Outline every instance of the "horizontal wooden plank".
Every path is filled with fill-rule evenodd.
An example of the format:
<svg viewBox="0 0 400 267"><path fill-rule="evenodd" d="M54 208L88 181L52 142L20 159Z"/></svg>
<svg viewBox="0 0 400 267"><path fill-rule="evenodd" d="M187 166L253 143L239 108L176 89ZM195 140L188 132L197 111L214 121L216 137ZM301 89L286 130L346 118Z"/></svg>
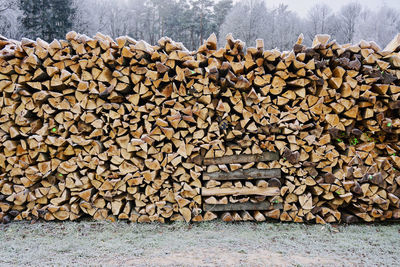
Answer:
<svg viewBox="0 0 400 267"><path fill-rule="evenodd" d="M264 152L261 154L251 154L247 155L245 154L237 155L233 155L216 158L209 158L203 159L203 164L206 165L228 164L235 163L242 163L257 162L266 161L279 160L279 154L276 152Z"/></svg>
<svg viewBox="0 0 400 267"><path fill-rule="evenodd" d="M280 189L277 187L265 187L267 188L256 187L250 188L245 187L241 188L202 188L202 195L205 196L216 196L237 195L252 195L271 196L276 196L280 194Z"/></svg>
<svg viewBox="0 0 400 267"><path fill-rule="evenodd" d="M246 170L241 169L231 172L222 172L204 173L203 176L203 180L229 180L252 179L256 179L281 178L281 170L279 169L261 169L252 168L248 169L244 169Z"/></svg>
<svg viewBox="0 0 400 267"><path fill-rule="evenodd" d="M203 205L203 210L206 211L235 211L248 210L246 211L253 210L268 210L272 208L270 202L268 201L263 201L265 202L254 203L250 202L240 203L232 203L220 205L206 204ZM273 208L276 209L280 209L282 208L282 204L280 203L276 203L278 204L273 204Z"/></svg>

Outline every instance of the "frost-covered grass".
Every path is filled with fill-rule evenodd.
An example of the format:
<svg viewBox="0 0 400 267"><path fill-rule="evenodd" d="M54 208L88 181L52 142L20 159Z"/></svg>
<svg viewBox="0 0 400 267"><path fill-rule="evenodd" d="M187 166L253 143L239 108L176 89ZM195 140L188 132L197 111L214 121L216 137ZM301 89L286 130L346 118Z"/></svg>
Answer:
<svg viewBox="0 0 400 267"><path fill-rule="evenodd" d="M201 223L190 225L183 223L161 224L136 224L83 221L62 223L42 222L33 224L23 222L0 225L0 265L5 266L91 265L178 266L344 266L395 266L399 264L400 224L390 224L335 226L271 223L241 223L229 224L221 222Z"/></svg>

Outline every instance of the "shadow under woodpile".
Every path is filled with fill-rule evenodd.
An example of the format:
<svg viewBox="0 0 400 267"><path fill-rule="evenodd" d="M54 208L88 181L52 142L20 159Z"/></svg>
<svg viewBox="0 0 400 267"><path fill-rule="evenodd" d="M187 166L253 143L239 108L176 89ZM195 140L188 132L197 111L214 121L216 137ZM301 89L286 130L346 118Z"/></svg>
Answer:
<svg viewBox="0 0 400 267"><path fill-rule="evenodd" d="M211 35L197 51L189 51L181 44L164 37L155 46L125 36L114 40L99 33L93 39L70 31L64 40L45 41L24 39L17 41L0 38L0 221L41 219L48 220L75 220L83 216L114 221L118 219L136 222L196 221L211 220L219 217L226 221L277 219L281 221L328 223L338 222L377 221L400 218L400 159L399 155L400 110L400 34L383 51L373 42L362 41L358 44L339 44L325 35L317 35L311 47L305 47L300 36L292 51L264 50L262 40L244 50L245 43L228 35L225 48L218 48L215 34Z"/></svg>

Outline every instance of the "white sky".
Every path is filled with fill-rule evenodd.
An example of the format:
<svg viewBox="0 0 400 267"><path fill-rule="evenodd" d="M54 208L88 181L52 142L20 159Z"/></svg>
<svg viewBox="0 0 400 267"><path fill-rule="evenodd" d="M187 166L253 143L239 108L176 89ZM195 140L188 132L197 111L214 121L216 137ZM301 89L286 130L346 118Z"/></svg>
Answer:
<svg viewBox="0 0 400 267"><path fill-rule="evenodd" d="M314 5L318 3L324 3L331 7L335 13L337 11L345 4L355 1L353 0L265 0L267 7L273 7L278 5L281 3L288 5L289 10L296 11L299 16L305 17L309 9ZM358 2L362 5L370 9L375 9L379 7L384 4L386 5L400 10L400 0L359 0ZM241 0L237 0L234 2L238 2Z"/></svg>

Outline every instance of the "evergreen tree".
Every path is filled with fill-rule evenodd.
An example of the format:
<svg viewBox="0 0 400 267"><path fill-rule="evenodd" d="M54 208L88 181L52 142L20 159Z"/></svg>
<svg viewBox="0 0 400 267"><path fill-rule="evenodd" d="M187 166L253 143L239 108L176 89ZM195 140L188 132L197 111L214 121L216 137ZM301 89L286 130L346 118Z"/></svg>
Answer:
<svg viewBox="0 0 400 267"><path fill-rule="evenodd" d="M50 41L56 38L60 39L64 38L67 32L72 29L72 18L75 12L75 9L73 5L73 0L20 0L19 6L23 14L20 19L23 28L24 36L33 39L37 37Z"/></svg>
<svg viewBox="0 0 400 267"><path fill-rule="evenodd" d="M191 41L192 45L192 49L194 49L203 43L204 39L208 38L208 37L215 29L215 25L212 20L213 10L213 6L214 2L210 0L191 0L190 3L192 6L192 11L193 15L192 16L193 30L196 36L192 36Z"/></svg>
<svg viewBox="0 0 400 267"><path fill-rule="evenodd" d="M221 29L221 27L225 20L225 18L230 10L232 9L233 1L231 0L221 0L214 5L214 11L216 26L216 34L218 39L220 38L219 33Z"/></svg>

